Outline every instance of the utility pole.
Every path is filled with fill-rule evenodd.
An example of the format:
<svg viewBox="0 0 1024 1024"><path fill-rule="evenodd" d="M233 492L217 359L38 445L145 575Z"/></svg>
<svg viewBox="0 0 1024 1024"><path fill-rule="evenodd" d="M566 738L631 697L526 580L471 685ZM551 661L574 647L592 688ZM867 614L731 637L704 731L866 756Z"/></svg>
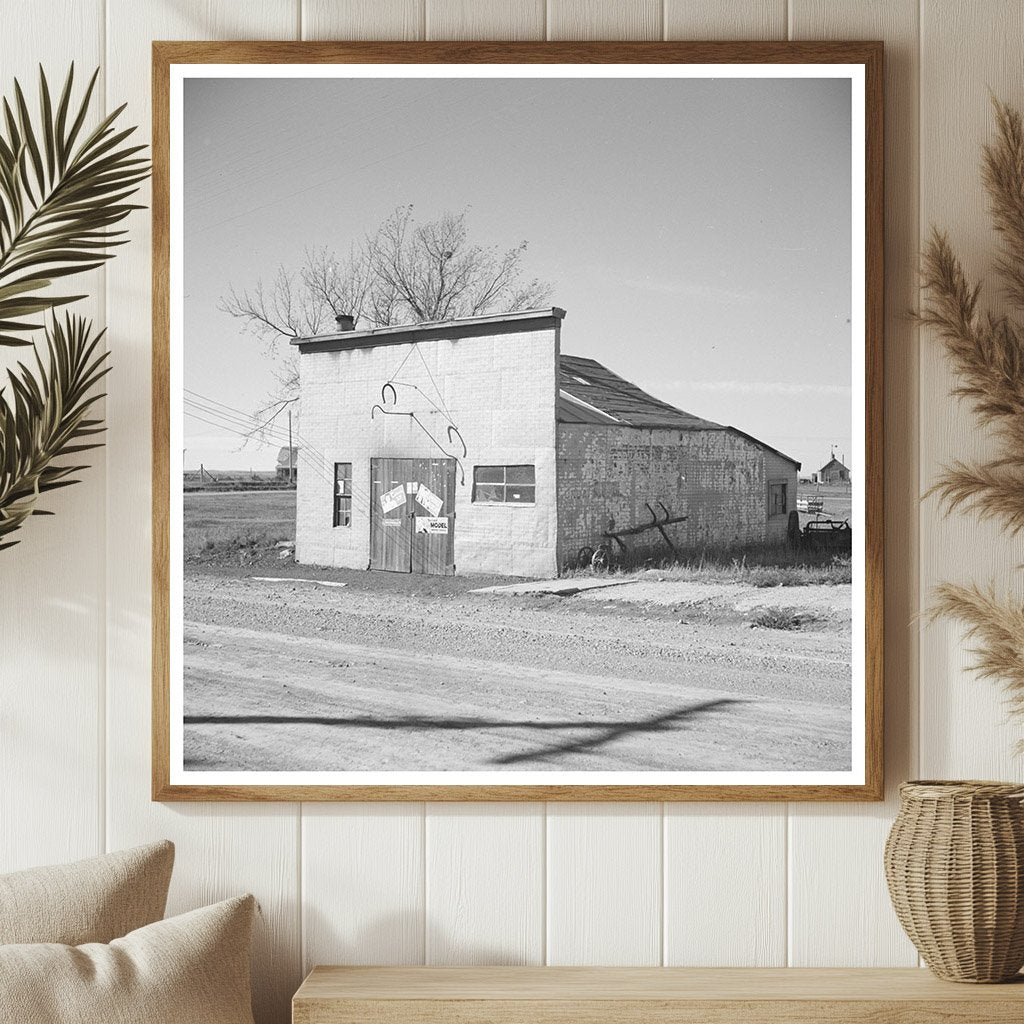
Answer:
<svg viewBox="0 0 1024 1024"><path fill-rule="evenodd" d="M288 440L289 462L289 483L292 484L295 482L294 475L294 449L292 445L292 411L289 406L288 413Z"/></svg>

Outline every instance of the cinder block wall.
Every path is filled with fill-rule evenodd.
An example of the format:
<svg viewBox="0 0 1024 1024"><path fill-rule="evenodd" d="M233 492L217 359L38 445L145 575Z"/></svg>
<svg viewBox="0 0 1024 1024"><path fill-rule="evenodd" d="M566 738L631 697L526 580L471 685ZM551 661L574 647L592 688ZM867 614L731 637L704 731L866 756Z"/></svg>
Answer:
<svg viewBox="0 0 1024 1024"><path fill-rule="evenodd" d="M687 431L576 424L558 424L558 456L559 550L563 565L584 546L597 547L612 520L620 529L651 520L645 503L663 502L673 515L687 514L687 521L667 528L673 542L683 549L708 545L757 542L766 538L767 506L766 452L748 439L726 430ZM626 540L627 546L665 546L656 530ZM794 496L797 474L792 471Z"/></svg>
<svg viewBox="0 0 1024 1024"><path fill-rule="evenodd" d="M411 344L392 344L341 351L305 351L300 358L302 404L297 509L296 559L301 563L366 568L369 556L370 461L371 457L436 458L441 454L426 433L408 416L371 416L372 407L381 402L381 386L394 375L399 381L394 411L415 412L432 436L445 443L448 420L436 406L449 411L466 442L465 480L456 480L455 558L457 571L529 576L549 576L557 571L555 416L558 327L544 326L513 333L484 333L471 337L440 337ZM484 506L471 503L474 465L534 464L536 468L536 505ZM351 527L332 527L333 463L352 462L353 512ZM460 454L457 442L449 450Z"/></svg>

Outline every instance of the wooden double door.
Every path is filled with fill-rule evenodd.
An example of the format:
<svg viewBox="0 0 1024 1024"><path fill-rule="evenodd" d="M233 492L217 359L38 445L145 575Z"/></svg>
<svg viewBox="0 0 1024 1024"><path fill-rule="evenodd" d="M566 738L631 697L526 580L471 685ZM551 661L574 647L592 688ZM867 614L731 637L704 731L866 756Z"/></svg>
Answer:
<svg viewBox="0 0 1024 1024"><path fill-rule="evenodd" d="M371 458L370 568L397 572L446 575L454 575L455 485L455 459Z"/></svg>

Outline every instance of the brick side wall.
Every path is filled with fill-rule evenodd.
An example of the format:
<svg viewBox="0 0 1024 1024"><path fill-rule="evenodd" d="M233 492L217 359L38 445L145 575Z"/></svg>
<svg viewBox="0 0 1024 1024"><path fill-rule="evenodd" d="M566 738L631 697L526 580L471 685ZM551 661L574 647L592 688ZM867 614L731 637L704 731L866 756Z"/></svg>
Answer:
<svg viewBox="0 0 1024 1024"><path fill-rule="evenodd" d="M370 457L435 458L441 454L426 434L409 417L370 415L372 407L381 402L381 387L404 361L398 379L416 387L398 386L395 410L415 412L433 436L445 443L447 420L431 403L447 408L466 442L465 481L456 486L455 559L457 571L546 576L555 574L557 533L555 498L555 405L559 329L550 327L517 333L421 341L415 347L400 344L333 352L306 352L300 356L301 392L301 429L297 503L296 561L366 569L369 558ZM471 503L473 465L535 464L537 501L535 505L487 506ZM332 527L333 463L353 463L353 514L351 527Z"/></svg>
<svg viewBox="0 0 1024 1024"><path fill-rule="evenodd" d="M562 565L584 546L597 547L610 523L625 528L651 520L644 503L661 501L674 514L687 514L687 521L667 528L679 548L698 549L704 545L759 542L766 539L767 509L766 451L746 438L725 430L687 431L573 424L558 424L559 519L559 554ZM627 546L665 546L656 530L626 540ZM781 463L792 468L792 486L795 497L796 473L791 464Z"/></svg>

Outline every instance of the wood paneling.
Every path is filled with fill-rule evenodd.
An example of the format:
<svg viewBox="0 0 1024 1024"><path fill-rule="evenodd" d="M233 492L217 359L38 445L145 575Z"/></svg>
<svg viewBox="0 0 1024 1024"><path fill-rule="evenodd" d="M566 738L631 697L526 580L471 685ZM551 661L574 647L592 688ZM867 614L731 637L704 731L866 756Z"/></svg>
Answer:
<svg viewBox="0 0 1024 1024"><path fill-rule="evenodd" d="M907 313L916 306L918 234L917 213L917 173L918 1L910 0L790 0L790 26L792 39L884 39L886 43L886 462L886 761L887 803L883 808L858 805L826 807L821 814L796 804L790 806L790 962L792 966L914 965L918 956L892 913L882 871L881 850L896 809L898 784L917 772L916 727L917 612L916 575L916 421L917 332ZM842 929L821 915L825 904L841 908Z"/></svg>
<svg viewBox="0 0 1024 1024"><path fill-rule="evenodd" d="M422 804L305 805L302 816L302 878L301 887L304 971L319 963L386 964L423 964L425 955L424 814Z"/></svg>
<svg viewBox="0 0 1024 1024"><path fill-rule="evenodd" d="M786 965L786 807L757 804L718 805L699 809L687 804L666 804L664 830L664 961L665 965L702 967L707 966L770 967Z"/></svg>
<svg viewBox="0 0 1024 1024"><path fill-rule="evenodd" d="M304 944L305 962L452 962L461 958L589 963L776 962L788 939L791 963L913 963L913 953L889 912L881 874L881 845L895 809L892 796L884 805L790 807L787 833L784 807L699 806L619 805L550 806L546 821L527 805L447 808L416 805L326 805L305 809L301 832L294 805L150 805L148 798L149 557L149 229L142 214L131 223L133 241L110 267L108 294L115 371L110 382L110 447L80 486L54 497L58 517L30 523L20 548L0 555L0 643L5 659L0 696L0 821L0 869L75 857L165 834L179 843L172 909L252 888L268 917L258 942L259 1020L284 1023ZM1009 724L996 686L970 678L960 630L953 623L922 627L920 713L916 704L918 551L921 595L942 578L1010 581L1024 551L968 519L939 520L934 503L914 504L940 463L985 444L966 411L946 397L950 380L935 342L925 339L918 372L916 338L902 313L916 304L916 239L932 222L947 228L972 273L986 273L993 242L978 181L979 146L992 132L987 89L1024 106L1018 59L1024 42L1024 6L1009 0L664 0L641 0L627 3L548 0L550 38L780 38L788 5L794 38L883 38L887 45L887 535L887 753L890 787L918 770L915 737L920 730L922 773L1020 778L1012 747L1022 727ZM270 0L143 4L120 0L10 2L18 28L0 37L2 75L32 78L37 59L55 74L73 56L81 69L105 64L108 102L129 100L128 120L149 125L149 40L156 38L294 38L301 20L307 38L419 38L424 34L425 0ZM502 36L534 25L535 7L435 2L431 6L432 34ZM919 134L917 56L922 58Z"/></svg>
<svg viewBox="0 0 1024 1024"><path fill-rule="evenodd" d="M302 18L302 38L313 40L415 40L424 38L425 0L305 0L301 0Z"/></svg>
<svg viewBox="0 0 1024 1024"><path fill-rule="evenodd" d="M14 536L20 543L0 553L0 774L0 871L91 855L103 850L103 732L105 607L102 583L105 559L105 450L87 453L91 468L79 475L80 485L46 494L38 506L55 513L53 517L33 517ZM58 96L70 62L76 62L79 97L93 69L103 63L103 0L84 0L70 8L60 0L17 3L19 29L0 32L0 92L11 98L14 78L18 77L34 115L39 63L44 65L53 92ZM68 291L91 295L69 309L103 324L103 271L75 278ZM27 348L0 349L0 385L6 389L6 367L30 359ZM90 111L95 124L103 112L102 77ZM53 25L64 24L64 31L54 34Z"/></svg>
<svg viewBox="0 0 1024 1024"><path fill-rule="evenodd" d="M227 804L188 808L152 803L146 778L149 755L149 696L139 681L149 675L150 541L150 449L150 228L144 215L132 223L133 239L108 274L109 345L117 356L110 382L108 452L108 546L113 555L107 562L108 624L108 684L107 831L111 849L160 835L173 839L178 849L169 908L176 912L225 895L251 890L263 909L254 946L255 1007L259 1024L287 1021L289 997L300 975L298 891L298 806L248 808ZM150 40L165 38L295 38L299 22L296 0L261 0L259 4L240 5L223 0L187 4L140 4L125 0L108 0L107 23L108 100L129 102L128 114L141 125L143 139L150 134Z"/></svg>
<svg viewBox="0 0 1024 1024"><path fill-rule="evenodd" d="M946 230L970 277L985 278L982 301L1000 310L999 285L990 269L996 245L979 176L981 146L993 136L993 121L989 93L1024 108L1020 57L1024 28L1024 6L1014 0L934 0L923 7L921 26L921 230L935 226ZM967 672L971 660L959 624L941 621L923 626L921 653L921 772L931 777L1022 778L1021 760L1013 747L1024 738L1023 720L1008 721L1006 703L998 685ZM930 497L921 504L921 605L926 610L932 587L939 581L994 583L1024 596L1024 575L1016 569L1024 562L1024 536L1011 542L995 523L979 524L971 515L940 516L936 500ZM948 396L953 381L938 341L923 331L921 347L920 480L926 490L943 464L980 455L992 442L978 427L967 406Z"/></svg>
<svg viewBox="0 0 1024 1024"><path fill-rule="evenodd" d="M481 39L504 40L541 40L545 38L545 0L426 0L426 38L437 40L468 40Z"/></svg>
<svg viewBox="0 0 1024 1024"><path fill-rule="evenodd" d="M662 13L662 0L547 0L547 31L549 40L656 40L663 38Z"/></svg>
<svg viewBox="0 0 1024 1024"><path fill-rule="evenodd" d="M498 804L428 804L426 808L426 883L427 909L425 962L432 965L482 964L543 964L545 960L545 867L544 854L545 810L543 804Z"/></svg>
<svg viewBox="0 0 1024 1024"><path fill-rule="evenodd" d="M704 0L664 0L664 38L671 40L718 40L787 39L787 0L721 0L711 5Z"/></svg>
<svg viewBox="0 0 1024 1024"><path fill-rule="evenodd" d="M662 936L663 804L548 805L547 827L547 960L549 964L652 966L662 963Z"/></svg>

